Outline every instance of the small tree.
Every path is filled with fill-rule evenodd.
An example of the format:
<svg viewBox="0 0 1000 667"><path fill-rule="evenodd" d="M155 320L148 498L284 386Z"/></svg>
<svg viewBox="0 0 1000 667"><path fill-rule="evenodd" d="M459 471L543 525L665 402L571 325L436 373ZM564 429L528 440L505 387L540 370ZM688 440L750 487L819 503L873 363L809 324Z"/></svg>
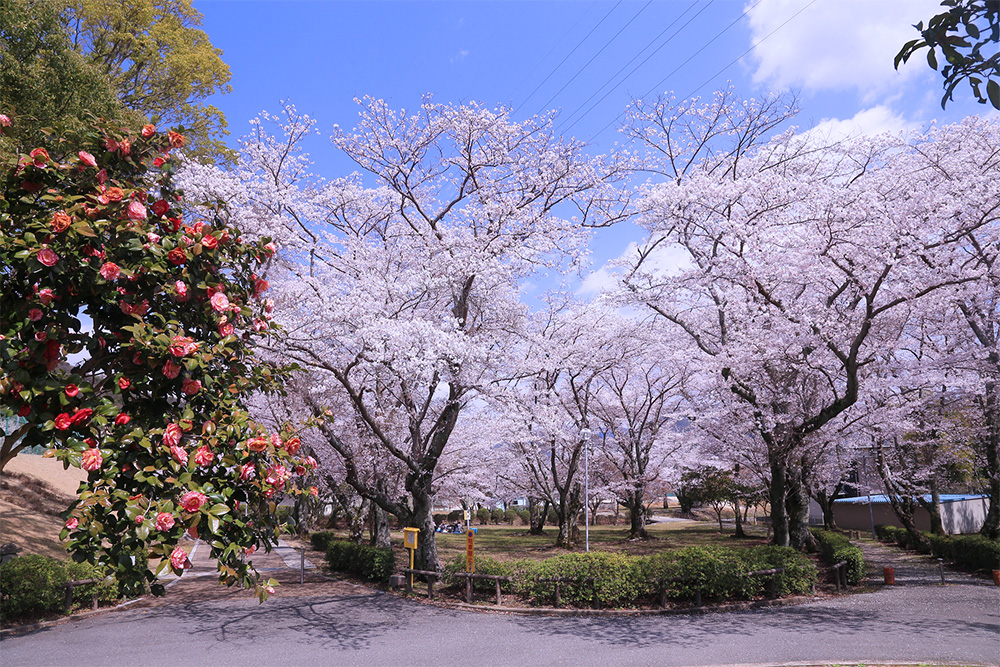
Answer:
<svg viewBox="0 0 1000 667"><path fill-rule="evenodd" d="M276 502L282 493L303 493L294 479L310 466L296 457L300 442L290 431L270 435L249 419L243 403L250 391L276 391L282 371L259 363L253 356L254 340L271 330L259 298L268 285L256 273L272 251L267 238L251 243L221 222L184 221L186 202L170 180L176 161L170 152L185 142L180 132L161 133L149 124L136 133L104 126L79 136L52 140L4 168L0 205L0 414L16 415L24 422L2 440L0 468L25 447L42 446L67 466L82 467L90 476L67 514L63 534L75 558L111 568L125 589L141 589L148 580L154 592L163 592L143 558L130 558L137 552L161 560L157 572L189 568L188 554L177 545L186 530L204 537L224 582L256 585L262 600L272 582L261 584L243 552L277 543Z"/></svg>

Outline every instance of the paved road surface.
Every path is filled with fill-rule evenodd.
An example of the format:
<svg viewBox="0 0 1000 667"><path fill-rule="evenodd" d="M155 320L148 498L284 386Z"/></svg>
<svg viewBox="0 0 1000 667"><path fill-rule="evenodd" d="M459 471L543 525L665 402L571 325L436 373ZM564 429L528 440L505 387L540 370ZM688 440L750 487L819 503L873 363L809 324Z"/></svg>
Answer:
<svg viewBox="0 0 1000 667"><path fill-rule="evenodd" d="M799 662L850 663L885 661L1000 664L1000 589L979 581L936 586L912 586L810 602L796 606L700 616L566 617L523 616L442 609L359 588L319 596L274 598L261 606L243 597L209 600L195 595L170 604L142 608L137 606L70 622L0 641L0 663L7 665L170 665L375 665L542 665L603 666L757 664Z"/></svg>

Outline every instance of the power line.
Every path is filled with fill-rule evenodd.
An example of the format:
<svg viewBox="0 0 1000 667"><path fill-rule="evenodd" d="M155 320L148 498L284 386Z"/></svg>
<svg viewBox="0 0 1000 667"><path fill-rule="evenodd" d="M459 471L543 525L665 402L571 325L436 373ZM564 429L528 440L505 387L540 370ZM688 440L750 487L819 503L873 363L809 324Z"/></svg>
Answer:
<svg viewBox="0 0 1000 667"><path fill-rule="evenodd" d="M566 61L570 58L589 37L611 14L624 0L619 0L609 11L580 41L563 59L535 88L514 110L515 115L533 95L545 84Z"/></svg>
<svg viewBox="0 0 1000 667"><path fill-rule="evenodd" d="M751 52L764 41L790 22L807 9L814 4L818 0L811 0L810 2L757 42L714 74L707 79L690 93L682 99L688 99L693 96L716 77Z"/></svg>
<svg viewBox="0 0 1000 667"><path fill-rule="evenodd" d="M593 0L586 10L580 13L577 19L548 50L535 64L531 71L522 78L507 95L504 99L513 101L514 93L535 74L542 65L556 49L575 29L598 3L600 0Z"/></svg>
<svg viewBox="0 0 1000 667"><path fill-rule="evenodd" d="M606 50L623 31L630 25L652 4L653 0L649 0L640 10L608 40L602 48L596 53L555 93L542 105L536 115L542 113L560 93L568 87L597 57Z"/></svg>
<svg viewBox="0 0 1000 667"><path fill-rule="evenodd" d="M812 0L807 4L741 54L708 78L693 91L680 99L688 99L699 91L716 77L751 52L758 46L793 20L818 0ZM719 34L678 67L646 93L647 95L662 84L680 68L722 34L721 31ZM595 138L620 120L620 114L602 128L589 139L588 143L592 142ZM735 21L725 28L722 32L726 31L763 1L758 0L755 4L747 8Z"/></svg>
<svg viewBox="0 0 1000 667"><path fill-rule="evenodd" d="M659 46L630 71L621 80L561 132L567 132L604 100L651 58L662 49L696 18L713 4L715 0L711 0L708 4L704 5L699 11L682 25ZM693 3L652 40L635 56L623 66L604 84L567 117L567 121L574 116L602 90L615 79L633 62L638 58L662 36L697 5Z"/></svg>

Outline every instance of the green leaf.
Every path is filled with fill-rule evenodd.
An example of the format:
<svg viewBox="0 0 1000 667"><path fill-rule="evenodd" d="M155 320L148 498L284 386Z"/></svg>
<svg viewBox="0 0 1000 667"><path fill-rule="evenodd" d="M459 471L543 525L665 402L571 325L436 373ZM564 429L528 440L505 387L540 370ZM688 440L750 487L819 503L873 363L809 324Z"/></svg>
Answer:
<svg viewBox="0 0 1000 667"><path fill-rule="evenodd" d="M208 526L211 533L217 533L219 529L220 521L216 516L209 515L208 520Z"/></svg>
<svg viewBox="0 0 1000 667"><path fill-rule="evenodd" d="M990 79L987 84L987 94L991 103L996 109L1000 110L1000 85L996 80Z"/></svg>
<svg viewBox="0 0 1000 667"><path fill-rule="evenodd" d="M929 65L932 69L937 70L938 68L938 64L934 48L929 48L927 55L927 60Z"/></svg>
<svg viewBox="0 0 1000 667"><path fill-rule="evenodd" d="M221 516L226 514L231 510L228 506L222 503L218 503L214 505L209 509L209 515Z"/></svg>

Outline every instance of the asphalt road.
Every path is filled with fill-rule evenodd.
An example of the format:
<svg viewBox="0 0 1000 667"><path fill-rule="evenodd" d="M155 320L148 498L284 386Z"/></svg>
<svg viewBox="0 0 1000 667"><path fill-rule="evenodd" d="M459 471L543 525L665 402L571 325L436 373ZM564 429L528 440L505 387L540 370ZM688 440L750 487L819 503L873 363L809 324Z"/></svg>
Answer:
<svg viewBox="0 0 1000 667"><path fill-rule="evenodd" d="M274 598L261 606L248 599L194 601L151 608L130 608L80 619L0 641L0 663L6 665L168 665L172 667L198 665L456 665L629 665L691 665L808 663L949 662L967 664L1000 664L1000 589L980 582L904 587L753 611L687 616L573 617L531 616L442 609L363 589L356 595Z"/></svg>

